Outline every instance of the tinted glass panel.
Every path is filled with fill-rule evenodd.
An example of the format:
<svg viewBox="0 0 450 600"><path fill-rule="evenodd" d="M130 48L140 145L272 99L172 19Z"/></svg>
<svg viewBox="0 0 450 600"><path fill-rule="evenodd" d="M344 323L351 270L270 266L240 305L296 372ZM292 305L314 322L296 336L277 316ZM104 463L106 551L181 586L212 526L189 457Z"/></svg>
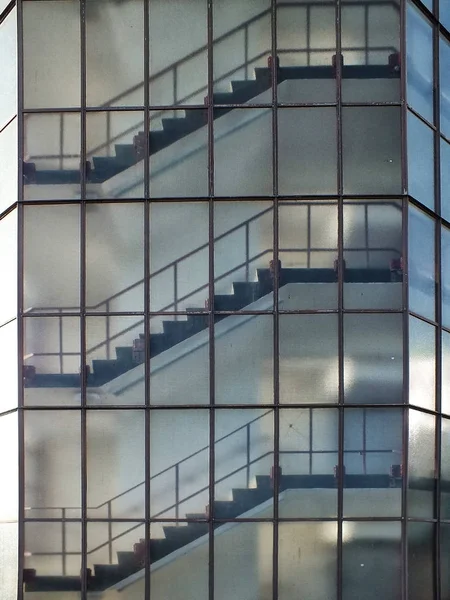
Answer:
<svg viewBox="0 0 450 600"><path fill-rule="evenodd" d="M434 525L429 523L408 523L408 573L409 595L412 600L431 600L435 597L433 583L433 573L434 563L433 559L434 551Z"/></svg>
<svg viewBox="0 0 450 600"><path fill-rule="evenodd" d="M412 4L408 4L407 15L407 69L408 103L428 120L433 122L433 83L432 79L433 67L432 30L431 26L421 14Z"/></svg>
<svg viewBox="0 0 450 600"><path fill-rule="evenodd" d="M418 406L432 410L435 410L435 391L436 385L435 381L436 363L435 354L436 328L414 317L410 317L409 322L409 355L410 359L409 380L409 403Z"/></svg>
<svg viewBox="0 0 450 600"><path fill-rule="evenodd" d="M434 319L435 311L435 271L434 224L433 220L424 213L416 209L411 207L409 211L409 267L409 297L410 309L431 319Z"/></svg>
<svg viewBox="0 0 450 600"><path fill-rule="evenodd" d="M442 404L441 411L447 414L450 414L450 334L444 331L442 333L442 392L441 390L442 398Z"/></svg>
<svg viewBox="0 0 450 600"><path fill-rule="evenodd" d="M415 410L409 410L409 479L408 502L408 513L410 517L422 518L432 517L434 511L433 504L435 480L435 417Z"/></svg>
<svg viewBox="0 0 450 600"><path fill-rule="evenodd" d="M0 132L0 159L2 167L0 170L0 213L14 203L17 199L17 162L18 152L17 129L17 119L14 119L7 127Z"/></svg>
<svg viewBox="0 0 450 600"><path fill-rule="evenodd" d="M450 220L450 144L441 139L440 147L441 149L441 211L442 215L446 220Z"/></svg>
<svg viewBox="0 0 450 600"><path fill-rule="evenodd" d="M16 32L17 28L17 14L15 8L0 25L0 48L1 54L6 58L3 62L2 75L0 83L0 130L17 113L17 60L16 56L17 50L17 36Z"/></svg>
<svg viewBox="0 0 450 600"><path fill-rule="evenodd" d="M2 383L2 393L0 399L0 412L6 411L16 407L18 402L18 367L17 363L18 349L18 327L17 320L14 320L0 327L0 380Z"/></svg>
<svg viewBox="0 0 450 600"><path fill-rule="evenodd" d="M447 327L450 327L450 275L448 266L450 265L450 230L443 227L441 230L441 260L442 264L441 268L442 304L442 324Z"/></svg>
<svg viewBox="0 0 450 600"><path fill-rule="evenodd" d="M17 223L17 211L13 211L7 216L0 220L0 271L2 279L2 290L0 306L0 326L17 315L17 243L17 232L18 228Z"/></svg>
<svg viewBox="0 0 450 600"><path fill-rule="evenodd" d="M408 112L407 130L408 140L408 185L409 193L427 207L433 209L434 205L434 137L433 130L410 112Z"/></svg>
<svg viewBox="0 0 450 600"><path fill-rule="evenodd" d="M450 44L442 38L440 40L440 89L440 122L441 130L447 138L450 138L450 85L448 75L450 71Z"/></svg>
<svg viewBox="0 0 450 600"><path fill-rule="evenodd" d="M441 478L441 517L444 519L450 519L450 419L444 418L442 419L441 434L441 470L440 474Z"/></svg>

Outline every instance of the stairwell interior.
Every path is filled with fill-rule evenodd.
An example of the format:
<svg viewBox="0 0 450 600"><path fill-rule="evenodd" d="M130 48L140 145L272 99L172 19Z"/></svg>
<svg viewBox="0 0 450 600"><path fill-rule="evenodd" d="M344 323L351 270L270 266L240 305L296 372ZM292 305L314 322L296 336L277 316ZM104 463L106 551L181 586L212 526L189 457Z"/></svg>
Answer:
<svg viewBox="0 0 450 600"><path fill-rule="evenodd" d="M292 571L315 572L304 597L329 599L336 587L332 539L336 536L338 439L338 319L338 269L343 268L343 305L356 311L344 317L344 394L347 403L401 403L403 379L402 316L375 312L402 308L403 256L401 203L388 197L400 194L400 109L396 106L343 108L345 194L380 194L382 199L344 201L343 264L338 264L338 205L334 199L337 162L334 108L285 109L278 120L280 195L322 195L322 200L283 199L278 202L278 264L274 260L271 154L273 73L279 102L333 102L336 72L333 29L327 25L334 3L280 3L277 68L271 66L270 11L263 3L236 3L235 11L216 9L214 39L214 117L216 195L226 197L214 203L213 244L209 242L210 203L201 200L207 193L207 72L204 8L202 2L172 3L174 22L189 24L162 35L156 26L168 3L153 2L150 90L153 110L146 130L143 110L87 112L88 162L80 167L78 114L29 114L25 125L24 190L26 200L78 199L83 177L92 203L86 207L86 365L81 366L79 305L79 206L68 203L47 209L30 207L24 256L26 320L24 369L26 406L46 406L49 410L26 414L27 444L25 466L27 516L31 519L60 519L60 523L26 522L25 596L33 600L80 597L81 489L80 413L54 410L52 406L79 407L83 377L89 406L103 408L89 413L86 422L87 538L88 595L106 600L143 598L146 557L150 554L152 594L173 600L187 596L178 585L182 574L197 573L186 580L190 596L207 598L209 545L213 543L217 564L227 555L227 566L216 571L217 589L243 600L272 598L270 574L272 531L268 523L247 520L272 517L275 499L281 518L317 517L320 523L279 524L279 534L285 557L279 574L286 597L299 592ZM400 409L386 426L383 406L348 412L344 425L344 512L352 516L400 516L403 453ZM363 2L344 6L343 93L347 102L375 101L398 101L400 65L389 32L398 10L395 2ZM139 66L125 57L142 52L133 30L123 36L121 56L108 57L106 39L117 34L118 15L138 22L139 2L88 3L87 26L99 34L88 38L95 48L105 44L104 60L118 60L119 80L99 77L102 64L91 64L87 46L88 106L142 105L144 96ZM321 309L323 314L284 314L279 317L280 471L274 471L273 350L273 302L285 311ZM342 536L348 558L348 578L362 578L351 566L355 560L363 561L374 524L354 527L347 523ZM151 204L149 218L150 244L145 248L143 206L106 201L141 197L148 158L152 195L172 199ZM379 560L395 560L398 523L377 531ZM70 3L60 3L53 16L57 25L50 35L71 41ZM214 337L216 414L212 444L209 415L211 330ZM149 362L151 406L172 409L151 411L149 437L138 407L145 404L146 358ZM52 91L31 83L24 93L30 106L44 108ZM412 481L411 501L420 509L429 501L428 482L419 477ZM144 253L148 253L151 315L147 335L142 314L145 305ZM384 25L385 39L378 39L364 28L364 15L372 11ZM427 295L427 278L416 261L419 300ZM70 85L58 93L74 99L77 91L76 59ZM30 55L24 68L44 77L38 57ZM395 586L392 581L374 582L374 599ZM232 560L235 547L246 548L247 561ZM151 531L145 529L146 493L150 504ZM321 408L288 408L298 402L317 403ZM62 251L67 256L63 272L54 258ZM434 375L421 366L426 386ZM209 288L211 261L214 268L213 295ZM310 554L298 567L293 555ZM214 495L212 504L208 483L212 475ZM372 309L372 315L357 314L357 309ZM53 240L46 248L38 243L42 238ZM99 19L101 9L112 18ZM33 23L33 8L25 16Z"/></svg>

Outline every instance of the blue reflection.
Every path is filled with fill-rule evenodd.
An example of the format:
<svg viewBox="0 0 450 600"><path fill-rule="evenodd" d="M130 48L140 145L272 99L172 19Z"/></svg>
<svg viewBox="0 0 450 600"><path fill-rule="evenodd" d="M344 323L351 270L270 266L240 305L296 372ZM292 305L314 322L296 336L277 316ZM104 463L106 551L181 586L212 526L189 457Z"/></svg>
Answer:
<svg viewBox="0 0 450 600"><path fill-rule="evenodd" d="M450 271L448 267L450 264L450 230L446 228L442 228L441 243L442 269L441 267L442 289L442 324L446 327L450 327Z"/></svg>
<svg viewBox="0 0 450 600"><path fill-rule="evenodd" d="M440 107L441 131L450 139L450 76L449 78L450 70L450 44L445 41L441 37L440 44ZM450 3L448 9L450 12Z"/></svg>
<svg viewBox="0 0 450 600"><path fill-rule="evenodd" d="M450 29L450 0L440 0L440 21L449 31Z"/></svg>
<svg viewBox="0 0 450 600"><path fill-rule="evenodd" d="M410 112L408 112L407 130L408 136L408 193L418 200L430 209L434 209L434 137L433 130Z"/></svg>
<svg viewBox="0 0 450 600"><path fill-rule="evenodd" d="M409 276L409 298L410 310L434 320L435 316L435 280L434 221L420 210L411 207L409 213L409 258L408 262Z"/></svg>
<svg viewBox="0 0 450 600"><path fill-rule="evenodd" d="M440 163L441 175L441 214L446 220L450 221L450 144L441 139L440 149L441 151Z"/></svg>
<svg viewBox="0 0 450 600"><path fill-rule="evenodd" d="M411 106L431 122L433 121L433 53L432 30L430 25L420 14L418 10L409 3L407 11L407 87L408 103Z"/></svg>

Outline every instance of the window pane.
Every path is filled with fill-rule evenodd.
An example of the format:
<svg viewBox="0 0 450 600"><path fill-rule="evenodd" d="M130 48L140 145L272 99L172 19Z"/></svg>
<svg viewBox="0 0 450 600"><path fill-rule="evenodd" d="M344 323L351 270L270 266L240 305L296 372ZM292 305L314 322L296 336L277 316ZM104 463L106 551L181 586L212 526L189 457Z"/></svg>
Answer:
<svg viewBox="0 0 450 600"><path fill-rule="evenodd" d="M332 518L337 516L337 489L334 471L338 461L338 415L335 409L282 409L280 413L280 424L279 465L281 469L281 476L279 480L279 516L285 518Z"/></svg>
<svg viewBox="0 0 450 600"><path fill-rule="evenodd" d="M320 403L336 403L338 399L338 352L337 315L280 315L279 322L279 332L280 362L279 366L280 392L280 401L287 404Z"/></svg>
<svg viewBox="0 0 450 600"><path fill-rule="evenodd" d="M408 595L411 600L432 600L435 598L434 589L434 551L435 546L434 537L434 525L430 523L408 523L408 587L409 591Z"/></svg>
<svg viewBox="0 0 450 600"><path fill-rule="evenodd" d="M350 403L385 404L402 402L403 366L402 318L400 314L368 315L346 314L344 318L344 374L345 402Z"/></svg>
<svg viewBox="0 0 450 600"><path fill-rule="evenodd" d="M342 25L341 36L342 52L344 61L342 94L344 102L394 102L400 100L400 73L398 56L400 43L400 12L398 2L382 4L360 3L347 2L342 3L341 18Z"/></svg>
<svg viewBox="0 0 450 600"><path fill-rule="evenodd" d="M80 106L80 93L81 89L80 76L80 7L78 0L43 0L38 2L30 1L23 2L24 104L26 108L40 108L73 107Z"/></svg>
<svg viewBox="0 0 450 600"><path fill-rule="evenodd" d="M343 109L343 146L344 194L401 194L400 127L400 112L398 108L386 107L354 107ZM321 175L316 175L319 180Z"/></svg>
<svg viewBox="0 0 450 600"><path fill-rule="evenodd" d="M434 239L435 235L434 221L424 213L410 206L409 213L409 225L408 229L409 245L409 298L410 310L434 320L435 316L435 243Z"/></svg>
<svg viewBox="0 0 450 600"><path fill-rule="evenodd" d="M66 516L76 518L80 516L81 508L81 416L78 412L68 411L46 411L29 410L25 413L24 426L25 452L25 495L26 517L31 518L62 518L61 509L56 507L73 507Z"/></svg>
<svg viewBox="0 0 450 600"><path fill-rule="evenodd" d="M345 263L344 284L344 300L346 308L355 309L400 309L402 305L402 209L400 201L344 201L344 259Z"/></svg>
<svg viewBox="0 0 450 600"><path fill-rule="evenodd" d="M9 323L0 327L0 380L2 383L2 392L0 398L0 412L6 411L16 407L18 403L18 324L16 319Z"/></svg>
<svg viewBox="0 0 450 600"><path fill-rule="evenodd" d="M384 522L370 523L344 522L343 527L343 600L378 600L382 598L386 600L395 600L401 597L401 575L402 571L401 552L401 523Z"/></svg>
<svg viewBox="0 0 450 600"><path fill-rule="evenodd" d="M215 402L219 404L252 404L273 403L273 319L271 315L258 316L254 315L241 316L237 315L223 316L216 315L216 319L221 319L214 325L215 347Z"/></svg>
<svg viewBox="0 0 450 600"><path fill-rule="evenodd" d="M19 519L19 499L18 495L19 481L18 461L17 458L19 449L18 444L18 437L19 433L17 411L6 415L0 416L0 474L2 486L5 491L2 495L2 500L0 506L0 523L15 522ZM2 546L0 541L0 575L2 571ZM10 549L5 545L6 554L10 554Z"/></svg>
<svg viewBox="0 0 450 600"><path fill-rule="evenodd" d="M332 63L333 57L336 53L336 31L335 8L332 4L292 4L284 3L277 0L277 50L279 54L280 68L278 72L278 101L287 103L334 102L336 94L335 88L336 84ZM310 77L308 73L314 73L315 77ZM306 67L313 67L312 71ZM267 47L270 49L270 41Z"/></svg>
<svg viewBox="0 0 450 600"><path fill-rule="evenodd" d="M447 327L450 327L450 273L448 267L450 264L450 230L442 226L441 231L441 274L442 296L442 324Z"/></svg>
<svg viewBox="0 0 450 600"><path fill-rule="evenodd" d="M292 523L280 523L279 528L278 599L283 600L290 600L294 598L325 598L329 600L336 600L336 594L337 526L335 522L314 522L306 523L294 522Z"/></svg>
<svg viewBox="0 0 450 600"><path fill-rule="evenodd" d="M435 380L436 366L435 348L436 340L436 328L414 317L410 317L409 322L409 355L410 359L409 376L409 403L418 406L431 410L435 410L435 394L436 384Z"/></svg>
<svg viewBox="0 0 450 600"><path fill-rule="evenodd" d="M15 202L17 201L17 175L18 153L17 126L17 119L14 119L4 130L0 132L0 159L2 167L0 170L0 212L2 212Z"/></svg>
<svg viewBox="0 0 450 600"><path fill-rule="evenodd" d="M177 1L149 3L149 41L150 63L150 102L153 106L159 105L202 104L207 91L207 10L205 0L175 0Z"/></svg>
<svg viewBox="0 0 450 600"><path fill-rule="evenodd" d="M134 0L127 2L126 6L109 2L104 0L86 3L86 50L87 102L88 106L113 105L143 105L144 88L143 84L144 76L143 68L144 42L143 26L144 20L143 0Z"/></svg>
<svg viewBox="0 0 450 600"><path fill-rule="evenodd" d="M24 398L25 404L29 406L48 405L80 405L80 394L81 382L80 373L81 363L80 340L80 319L76 317L36 317L24 319Z"/></svg>
<svg viewBox="0 0 450 600"><path fill-rule="evenodd" d="M415 410L409 410L409 452L408 456L409 464L408 517L424 518L432 517L434 512L433 504L435 480L435 417Z"/></svg>
<svg viewBox="0 0 450 600"><path fill-rule="evenodd" d="M432 210L434 207L434 134L433 130L408 111L407 129L408 141L408 186L409 194L426 206Z"/></svg>
<svg viewBox="0 0 450 600"><path fill-rule="evenodd" d="M271 21L270 0L254 0L237 5L221 0L213 0L213 48L214 100L215 104L242 103L271 103L271 80L269 74L268 61L271 51ZM206 64L204 68L199 72L206 73ZM207 81L202 81L205 90ZM205 24L206 14L201 23ZM201 58L201 53L197 60Z"/></svg>
<svg viewBox="0 0 450 600"><path fill-rule="evenodd" d="M77 310L80 300L80 208L74 205L54 206L26 206L24 212L24 306L27 311L43 309L53 312L66 309ZM41 240L47 240L44 245Z"/></svg>
<svg viewBox="0 0 450 600"><path fill-rule="evenodd" d="M447 597L450 590L450 571L449 567L450 563L450 526L447 524L442 524L440 529L441 553L441 597L445 598L447 594Z"/></svg>
<svg viewBox="0 0 450 600"><path fill-rule="evenodd" d="M441 399L442 404L441 409L443 413L450 415L450 334L442 330L442 370L441 368L442 376L442 401Z"/></svg>
<svg viewBox="0 0 450 600"><path fill-rule="evenodd" d="M0 25L0 52L5 58L2 62L2 77L0 81L0 130L17 112L17 16L17 12L15 8Z"/></svg>
<svg viewBox="0 0 450 600"><path fill-rule="evenodd" d="M441 434L441 470L440 474L441 480L441 518L448 520L450 519L450 419L444 418L442 419Z"/></svg>
<svg viewBox="0 0 450 600"><path fill-rule="evenodd" d="M403 411L396 409L365 409L346 409L344 420L344 464L345 468L344 491L344 516L355 517L386 517L401 516L401 471L403 459Z"/></svg>
<svg viewBox="0 0 450 600"><path fill-rule="evenodd" d="M229 523L224 526L223 533L214 537L214 584L216 591L216 597L220 597L224 592L234 598L245 598L250 592L256 598L264 598L268 596L268 590L272 590L273 550L273 523L249 523ZM206 600L207 595L201 596L202 600Z"/></svg>
<svg viewBox="0 0 450 600"><path fill-rule="evenodd" d="M216 196L266 196L271 194L273 189L272 174L272 109L235 109L231 111L227 109L214 109L214 138L215 192ZM241 152L245 146L246 152Z"/></svg>
<svg viewBox="0 0 450 600"><path fill-rule="evenodd" d="M81 167L80 158L80 142L81 134L79 113L48 113L27 115L24 126L24 161L23 168L24 200L46 200L73 199L78 200L80 196Z"/></svg>
<svg viewBox="0 0 450 600"><path fill-rule="evenodd" d="M150 163L150 188L151 196L155 198L173 197L180 198L188 197L192 198L203 197L208 194L208 148L207 139L208 135L204 109L192 109L192 112L176 111L159 111L150 113L150 134L149 141ZM139 138L134 140L140 149L145 147L145 135L140 132Z"/></svg>
<svg viewBox="0 0 450 600"><path fill-rule="evenodd" d="M214 519L271 518L273 513L273 499L274 491L270 475L274 462L273 415L273 411L261 409L243 410L220 410L215 411L215 439L214 450L215 454Z"/></svg>
<svg viewBox="0 0 450 600"><path fill-rule="evenodd" d="M441 130L447 138L450 138L450 85L448 75L450 71L450 44L442 38L440 38L440 105L440 124Z"/></svg>
<svg viewBox="0 0 450 600"><path fill-rule="evenodd" d="M235 202L215 202L214 207L214 260L215 276L214 289L216 297L215 310L246 310L267 311L273 308L273 272L270 268L273 253L273 206L271 202L239 200ZM206 241L208 232L207 215L208 208L205 204L202 209L205 221L201 220ZM206 246L200 254L207 262L208 250ZM204 303L207 290L205 285L200 305ZM205 263L205 284L207 278L207 267ZM196 241L202 241L199 236ZM201 236L199 229L197 234Z"/></svg>
<svg viewBox="0 0 450 600"><path fill-rule="evenodd" d="M412 4L408 4L407 13L407 69L408 103L417 111L430 122L433 122L433 60L432 29L429 23Z"/></svg>
<svg viewBox="0 0 450 600"><path fill-rule="evenodd" d="M296 201L279 203L279 257L281 268L278 273L280 290L279 295L280 307L284 310L337 308L337 273L336 269L337 249L337 204L332 201L322 201L305 202Z"/></svg>
<svg viewBox="0 0 450 600"><path fill-rule="evenodd" d="M325 195L336 194L337 185L336 110L327 108L307 108L303 109L289 108L280 108L278 112L279 193L283 195Z"/></svg>
<svg viewBox="0 0 450 600"><path fill-rule="evenodd" d="M0 271L2 279L2 290L0 306L0 326L17 315L17 267L18 247L17 232L18 228L17 221L18 218L16 209L0 220Z"/></svg>
<svg viewBox="0 0 450 600"><path fill-rule="evenodd" d="M440 0L440 21L449 31L450 29L450 1L448 0Z"/></svg>
<svg viewBox="0 0 450 600"><path fill-rule="evenodd" d="M143 411L125 411L104 410L100 411L89 411L87 415L87 502L89 518L135 519L144 518L145 504L145 488L144 484L145 474L145 419Z"/></svg>
<svg viewBox="0 0 450 600"><path fill-rule="evenodd" d="M450 144L441 139L440 147L441 151L441 214L446 220L450 220Z"/></svg>
<svg viewBox="0 0 450 600"><path fill-rule="evenodd" d="M143 270L144 256L144 212L142 204L108 204L89 204L86 217L86 302L89 310L120 312L143 310L144 274Z"/></svg>
<svg viewBox="0 0 450 600"><path fill-rule="evenodd" d="M187 518L193 514L202 514L205 519L205 508L209 503L209 470L210 418L209 411L194 408L181 410L152 410L150 421L150 475L151 479L150 500L150 515L155 518Z"/></svg>

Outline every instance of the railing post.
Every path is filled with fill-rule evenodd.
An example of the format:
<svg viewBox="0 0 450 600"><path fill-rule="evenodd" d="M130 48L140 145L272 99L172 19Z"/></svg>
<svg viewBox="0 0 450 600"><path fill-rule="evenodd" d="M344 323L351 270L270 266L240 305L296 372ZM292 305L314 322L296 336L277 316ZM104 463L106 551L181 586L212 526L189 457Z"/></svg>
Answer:
<svg viewBox="0 0 450 600"><path fill-rule="evenodd" d="M62 507L62 574L65 576L67 572L67 558L66 554L67 550L66 545L67 547L66 534L66 509Z"/></svg>
<svg viewBox="0 0 450 600"><path fill-rule="evenodd" d="M250 227L248 222L246 222L245 227L245 264L246 282L249 282L249 272L250 254L250 250L249 231Z"/></svg>
<svg viewBox="0 0 450 600"><path fill-rule="evenodd" d="M250 437L250 424L247 424L246 427L246 482L246 487L249 488L250 484L250 463L251 459L250 452L250 446L251 442Z"/></svg>
<svg viewBox="0 0 450 600"><path fill-rule="evenodd" d="M106 357L108 361L110 358L110 319L109 315L110 309L110 304L109 300L105 302L106 306L106 311L107 313L105 325L106 333Z"/></svg>
<svg viewBox="0 0 450 600"><path fill-rule="evenodd" d="M109 564L113 564L113 553L112 536L113 538L112 529L112 505L111 501L108 501L107 507L108 521L108 552Z"/></svg>
<svg viewBox="0 0 450 600"><path fill-rule="evenodd" d="M174 303L173 303L175 313L178 309L178 264L179 263L175 262L173 268L173 276L174 280L173 283L174 291L173 289L174 299ZM178 320L178 316L176 314L175 316L175 320Z"/></svg>
<svg viewBox="0 0 450 600"><path fill-rule="evenodd" d="M179 502L180 498L179 489L179 464L178 462L175 466L175 517L177 521L176 525L178 525L179 513Z"/></svg>

